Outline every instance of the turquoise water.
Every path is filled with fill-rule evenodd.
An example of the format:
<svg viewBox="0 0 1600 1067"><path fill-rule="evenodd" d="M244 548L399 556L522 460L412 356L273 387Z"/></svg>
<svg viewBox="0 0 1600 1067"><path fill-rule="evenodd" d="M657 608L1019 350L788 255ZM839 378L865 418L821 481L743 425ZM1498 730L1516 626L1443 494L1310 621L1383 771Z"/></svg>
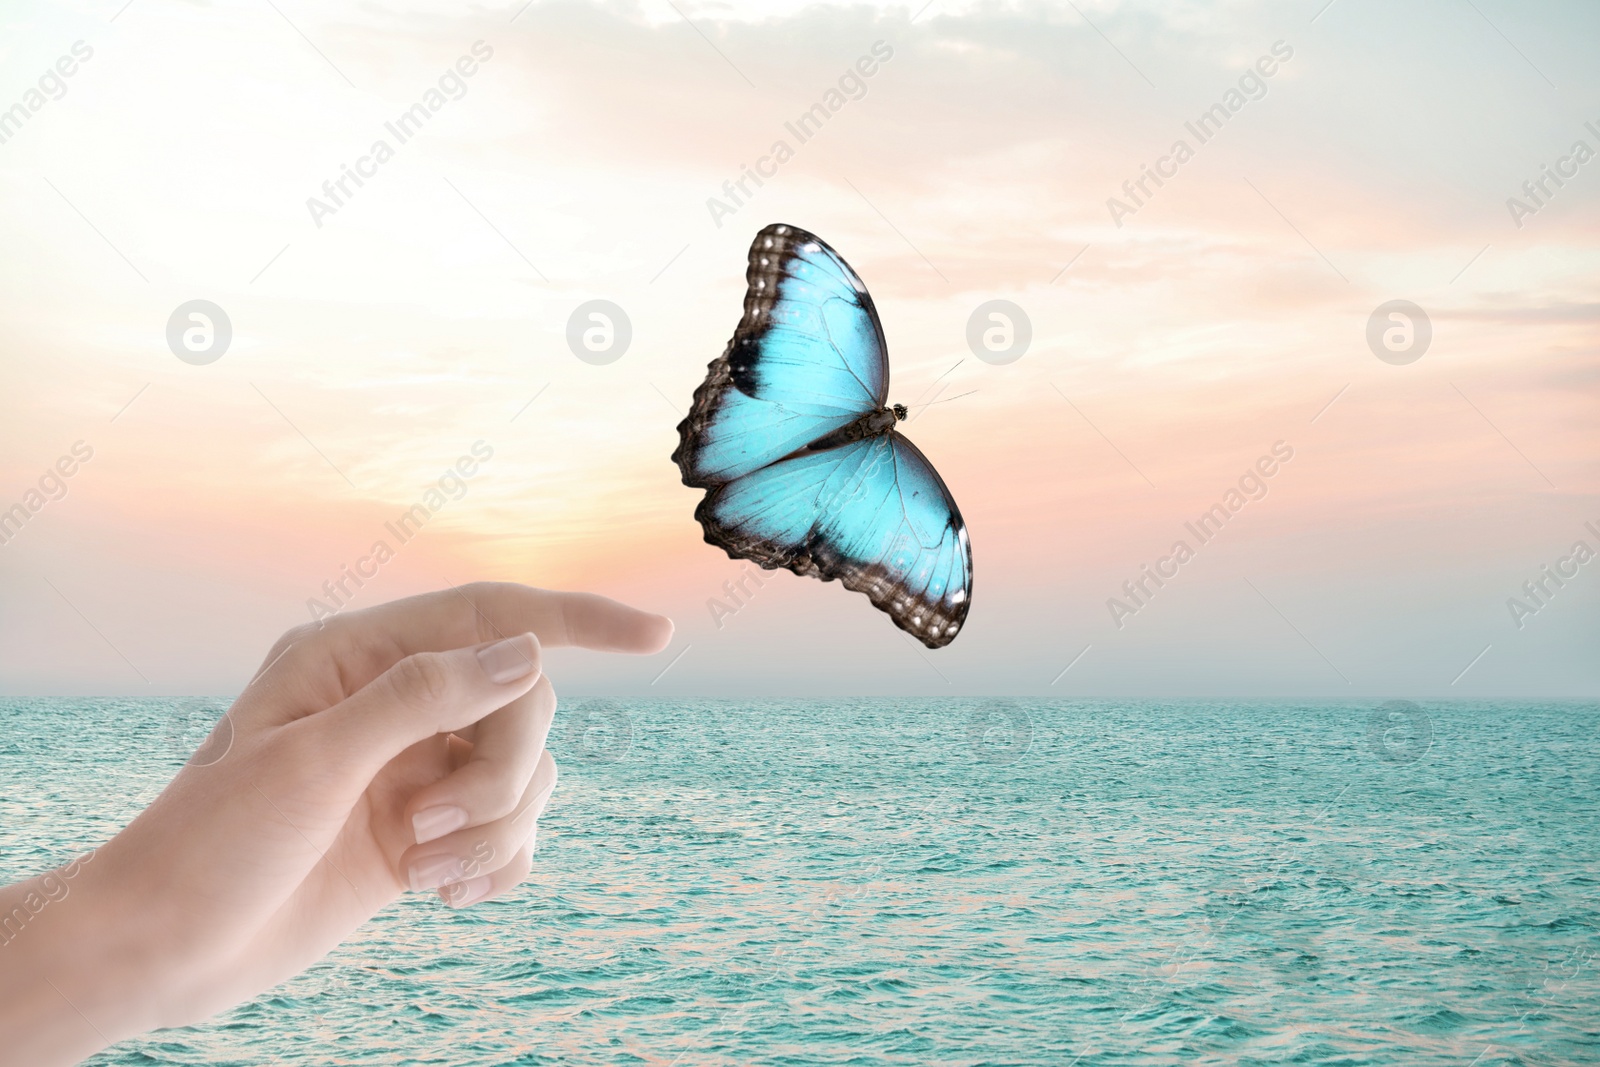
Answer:
<svg viewBox="0 0 1600 1067"><path fill-rule="evenodd" d="M842 702L578 702L561 713L552 741L563 782L543 822L534 878L513 898L454 914L429 897L403 899L312 972L209 1024L123 1045L90 1062L107 1065L514 1064L1454 1064L1600 1064L1600 709L1593 705L1242 705L874 700ZM0 876L13 879L94 845L156 794L224 705L218 701L0 701Z"/></svg>

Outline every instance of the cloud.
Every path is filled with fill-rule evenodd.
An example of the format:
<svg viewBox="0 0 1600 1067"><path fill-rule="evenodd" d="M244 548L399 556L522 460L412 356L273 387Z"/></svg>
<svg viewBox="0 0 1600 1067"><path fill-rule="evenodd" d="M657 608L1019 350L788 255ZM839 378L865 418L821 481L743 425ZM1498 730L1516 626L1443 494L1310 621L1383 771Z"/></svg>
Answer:
<svg viewBox="0 0 1600 1067"><path fill-rule="evenodd" d="M682 406L737 323L749 236L773 219L815 228L846 255L871 286L889 338L895 399L914 400L946 372L953 402L928 409L907 431L947 475L974 530L982 602L952 661L957 684L982 693L1046 683L1101 620L1104 594L1275 439L1304 440L1304 463L1216 547L1139 653L1242 692L1258 684L1248 653L1224 654L1259 622L1230 598L1238 573L1263 561L1314 604L1340 577L1419 588L1382 640L1458 627L1464 597L1499 607L1489 573L1508 552L1542 540L1594 496L1595 176L1586 172L1521 231L1505 217L1504 198L1584 127L1566 99L1593 99L1592 9L1565 5L1493 15L1527 60L1469 9L1333 6L1318 18L1265 3L941 3L921 13L903 4L686 5L548 3L512 8L342 3L286 11L314 48L269 8L135 5L107 31L102 12L67 7L17 19L7 54L23 70L93 28L94 69L0 152L0 242L23 253L0 262L0 337L10 360L0 470L23 481L62 447L95 430L96 470L35 522L11 567L84 568L118 634L138 633L180 689L185 660L251 666L264 626L302 615L304 596L461 450L482 437L497 449L493 465L385 578L384 596L475 574L598 588L696 618L733 565L703 543L669 459ZM833 687L943 685L850 597L788 580L724 644L698 648L685 677L764 684L731 650L795 648L827 629ZM319 230L304 205L479 38L496 50L469 86ZM1106 207L1279 39L1295 56L1119 228ZM895 54L719 228L705 207L880 39ZM235 322L234 350L209 368L178 363L161 339L171 309L198 296L221 303ZM1363 339L1372 308L1397 296L1418 301L1435 320L1434 349L1410 368L1378 363ZM1009 368L975 360L963 337L974 307L997 296L1019 302L1034 321L1033 349ZM617 301L633 319L634 346L614 366L590 366L566 351L566 318L593 297ZM235 604L253 620L221 634L188 624L184 649L163 651L139 617L166 582L183 590L164 620ZM15 618L49 617L48 642L14 621L18 659L69 680L77 668L52 642L76 624L37 582ZM1352 649L1377 641L1358 610L1340 608L1324 624ZM1455 383L1562 488L1555 494L1451 386ZM1181 620L1212 635L1205 664L1183 644ZM577 681L595 688L616 676L580 663ZM1577 666L1532 686L1593 679ZM1133 693L1139 677L1096 682Z"/></svg>

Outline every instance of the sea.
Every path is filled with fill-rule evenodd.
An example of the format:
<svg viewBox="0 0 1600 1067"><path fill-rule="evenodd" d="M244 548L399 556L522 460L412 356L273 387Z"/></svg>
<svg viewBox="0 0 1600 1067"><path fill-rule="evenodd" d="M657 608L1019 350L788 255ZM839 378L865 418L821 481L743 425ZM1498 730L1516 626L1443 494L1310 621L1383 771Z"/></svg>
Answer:
<svg viewBox="0 0 1600 1067"><path fill-rule="evenodd" d="M92 1065L649 1065L1209 1065L1213 1064L1496 1065L1600 1064L1600 705L1593 703L1244 703L914 699L702 701L591 699L562 708L549 745L563 768L529 880L510 896L456 913L429 894L401 898L310 971L200 1026L153 1033L95 1056ZM20 879L103 842L162 790L226 706L225 699L5 699L0 705L0 879Z"/></svg>

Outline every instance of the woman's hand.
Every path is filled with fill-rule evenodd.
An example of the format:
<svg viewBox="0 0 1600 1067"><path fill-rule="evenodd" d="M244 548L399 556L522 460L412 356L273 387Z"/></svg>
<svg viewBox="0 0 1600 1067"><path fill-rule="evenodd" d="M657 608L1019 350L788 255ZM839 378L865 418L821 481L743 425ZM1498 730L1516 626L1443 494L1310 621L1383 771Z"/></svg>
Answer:
<svg viewBox="0 0 1600 1067"><path fill-rule="evenodd" d="M295 629L284 636L198 753L149 808L71 874L66 895L48 903L0 953L0 1064L72 1063L107 1044L149 1029L193 1023L248 999L309 967L403 891L438 891L447 904L462 908L514 888L529 872L537 820L556 783L556 767L544 747L557 699L540 666L540 646L574 645L611 652L654 653L671 640L671 621L598 596L483 583L402 600ZM0 916L20 900L30 882L0 890Z"/></svg>

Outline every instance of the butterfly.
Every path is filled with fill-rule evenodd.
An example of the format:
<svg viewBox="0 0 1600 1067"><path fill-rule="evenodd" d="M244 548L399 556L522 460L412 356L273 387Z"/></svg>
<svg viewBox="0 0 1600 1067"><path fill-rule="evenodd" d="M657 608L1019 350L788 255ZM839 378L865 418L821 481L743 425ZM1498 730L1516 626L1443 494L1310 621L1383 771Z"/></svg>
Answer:
<svg viewBox="0 0 1600 1067"><path fill-rule="evenodd" d="M743 315L725 351L712 362L679 429L680 443L672 455L687 486L707 490L695 511L708 543L724 549L730 557L829 581L864 594L898 626L932 649L946 646L961 632L971 603L972 563L968 531L951 493L922 452L896 429L908 411L904 405L887 406L889 375L885 338L873 301L860 277L837 252L818 237L797 227L775 223L760 230L749 249Z"/></svg>

